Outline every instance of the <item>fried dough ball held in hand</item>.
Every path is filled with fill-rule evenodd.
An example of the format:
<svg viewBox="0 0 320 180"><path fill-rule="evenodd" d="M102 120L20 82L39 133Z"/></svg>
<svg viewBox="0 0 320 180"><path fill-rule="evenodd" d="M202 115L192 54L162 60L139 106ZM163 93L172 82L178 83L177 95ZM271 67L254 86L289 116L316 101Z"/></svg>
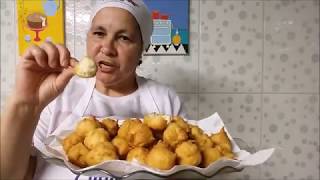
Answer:
<svg viewBox="0 0 320 180"><path fill-rule="evenodd" d="M154 130L160 130L158 131L164 130L167 126L168 121L166 120L164 115L153 113L149 114L148 114L144 116L144 120L143 123L144 123L149 127Z"/></svg>
<svg viewBox="0 0 320 180"><path fill-rule="evenodd" d="M119 128L118 125L117 121L113 119L107 118L103 119L102 119L101 123L104 128L109 132L110 136L111 137L115 137L117 134Z"/></svg>
<svg viewBox="0 0 320 180"><path fill-rule="evenodd" d="M177 155L178 164L181 165L185 165L198 166L201 162L202 158L200 150L196 144L191 141L186 141L176 146L178 147L174 150Z"/></svg>
<svg viewBox="0 0 320 180"><path fill-rule="evenodd" d="M115 146L120 157L123 158L126 156L130 149L129 146L128 142L124 139L118 136L117 136L112 140L112 144Z"/></svg>
<svg viewBox="0 0 320 180"><path fill-rule="evenodd" d="M74 132L72 132L72 133L68 135L64 140L63 138L62 146L63 144L63 148L65 152L68 152L69 149L76 144L81 143L79 142L83 142L84 138L76 133Z"/></svg>
<svg viewBox="0 0 320 180"><path fill-rule="evenodd" d="M86 161L89 166L95 165L107 160L114 160L118 159L118 156L114 147L110 142L103 142L94 147L94 149L93 149L86 154L85 159Z"/></svg>
<svg viewBox="0 0 320 180"><path fill-rule="evenodd" d="M84 78L88 78L92 77L96 75L97 67L94 61L90 58L86 56L75 66L74 70L75 74L79 76L80 77Z"/></svg>
<svg viewBox="0 0 320 180"><path fill-rule="evenodd" d="M148 153L148 149L147 149L143 147L137 147L129 151L129 154L128 152L126 160L129 161L137 160L138 162L142 164L146 164L146 160Z"/></svg>
<svg viewBox="0 0 320 180"><path fill-rule="evenodd" d="M102 142L109 141L110 139L109 134L105 129L101 128L98 128L93 130L88 133L84 140L84 144L90 149L93 149L94 147Z"/></svg>
<svg viewBox="0 0 320 180"><path fill-rule="evenodd" d="M219 148L215 148L211 147L209 148L207 148L202 151L203 156L202 165L203 167L207 167L208 166L212 163L216 161L222 157L222 155L218 149Z"/></svg>
<svg viewBox="0 0 320 180"><path fill-rule="evenodd" d="M87 166L86 159L86 155L88 154L89 150L86 146L82 144L82 142L79 143L71 147L67 153L67 155L69 159L69 161L78 166L82 168Z"/></svg>
<svg viewBox="0 0 320 180"><path fill-rule="evenodd" d="M97 128L101 127L101 125L94 117L90 116L83 118L78 124L75 131L77 131L75 132L81 136L85 137L87 134L88 133L93 130Z"/></svg>
<svg viewBox="0 0 320 180"><path fill-rule="evenodd" d="M224 128L221 128L219 132L216 134L212 134L210 138L211 138L212 142L213 142L223 148L223 150L228 152L232 152L232 146L230 141L225 131L224 132Z"/></svg>
<svg viewBox="0 0 320 180"><path fill-rule="evenodd" d="M153 147L148 154L146 160L146 164L154 168L156 168L162 170L168 170L172 168L175 164L176 158L176 154L171 151L163 146L157 146L157 145Z"/></svg>
<svg viewBox="0 0 320 180"><path fill-rule="evenodd" d="M175 123L170 123L166 129L165 130L163 134L163 140L167 143L172 147L176 147L177 144L188 139L188 134L179 126Z"/></svg>

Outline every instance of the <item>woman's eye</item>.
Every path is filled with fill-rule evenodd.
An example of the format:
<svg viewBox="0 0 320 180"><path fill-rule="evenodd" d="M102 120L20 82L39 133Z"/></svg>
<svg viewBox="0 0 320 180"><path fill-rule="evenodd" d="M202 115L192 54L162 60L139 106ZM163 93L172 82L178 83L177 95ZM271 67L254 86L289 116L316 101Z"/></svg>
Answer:
<svg viewBox="0 0 320 180"><path fill-rule="evenodd" d="M125 41L129 41L130 40L129 37L125 36L120 36L120 39Z"/></svg>
<svg viewBox="0 0 320 180"><path fill-rule="evenodd" d="M104 34L103 32L93 32L93 35L101 37L105 35Z"/></svg>

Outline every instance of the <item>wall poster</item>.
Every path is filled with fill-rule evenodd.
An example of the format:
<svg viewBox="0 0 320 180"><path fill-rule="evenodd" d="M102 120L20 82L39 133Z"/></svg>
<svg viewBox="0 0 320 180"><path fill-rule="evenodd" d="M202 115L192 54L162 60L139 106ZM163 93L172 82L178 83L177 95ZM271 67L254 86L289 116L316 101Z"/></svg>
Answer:
<svg viewBox="0 0 320 180"><path fill-rule="evenodd" d="M188 55L189 51L189 0L144 0L146 4L151 11L154 25L153 33L151 37L151 44L145 51L144 55Z"/></svg>
<svg viewBox="0 0 320 180"><path fill-rule="evenodd" d="M18 35L19 51L19 55L21 55L27 47L33 44L39 45L45 41L50 41L56 44L64 44L64 0L16 0L17 9L18 25Z"/></svg>

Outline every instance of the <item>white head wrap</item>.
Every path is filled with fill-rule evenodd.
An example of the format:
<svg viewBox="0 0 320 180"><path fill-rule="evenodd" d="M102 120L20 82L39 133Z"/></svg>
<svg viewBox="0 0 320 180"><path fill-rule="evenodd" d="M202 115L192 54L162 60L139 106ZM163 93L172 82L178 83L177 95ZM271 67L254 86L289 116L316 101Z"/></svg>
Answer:
<svg viewBox="0 0 320 180"><path fill-rule="evenodd" d="M139 25L143 42L144 49L146 49L150 43L150 38L152 34L153 28L153 21L150 13L147 7L144 3L143 0L97 0L97 2L94 8L90 18L90 23L92 23L92 21L97 12L103 8L108 7L115 7L120 8L126 10L132 14L135 18L137 22Z"/></svg>

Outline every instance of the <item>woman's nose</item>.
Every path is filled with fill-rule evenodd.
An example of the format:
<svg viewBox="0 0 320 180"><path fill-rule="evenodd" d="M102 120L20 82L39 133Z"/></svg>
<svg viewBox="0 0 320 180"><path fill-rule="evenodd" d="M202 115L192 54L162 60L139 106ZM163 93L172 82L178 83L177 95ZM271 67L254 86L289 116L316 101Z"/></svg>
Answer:
<svg viewBox="0 0 320 180"><path fill-rule="evenodd" d="M116 50L114 42L112 39L105 39L103 42L103 43L100 50L101 53L107 56L112 56L116 55Z"/></svg>

